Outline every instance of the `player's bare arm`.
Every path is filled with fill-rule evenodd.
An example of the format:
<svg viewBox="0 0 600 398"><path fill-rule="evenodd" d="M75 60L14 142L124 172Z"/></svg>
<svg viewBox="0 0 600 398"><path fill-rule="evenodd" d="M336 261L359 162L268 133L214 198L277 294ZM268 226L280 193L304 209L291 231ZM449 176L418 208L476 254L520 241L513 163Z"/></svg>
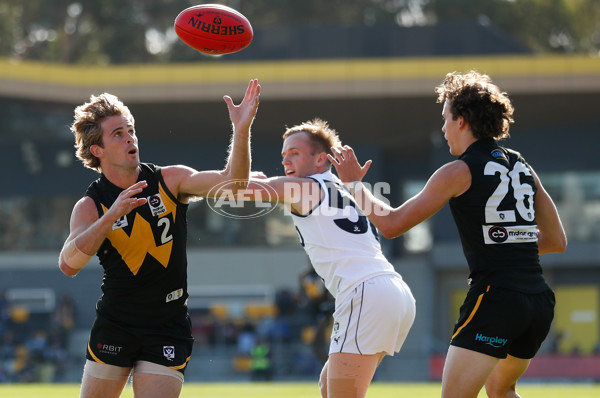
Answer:
<svg viewBox="0 0 600 398"><path fill-rule="evenodd" d="M534 204L535 214L539 232L538 239L538 248L539 254L543 254L557 252L561 253L566 250L567 242L567 238L557 210L554 203L549 195L542 185L536 173L532 170L533 175L537 186L537 191Z"/></svg>
<svg viewBox="0 0 600 398"><path fill-rule="evenodd" d="M308 178L280 176L270 178L252 177L246 190L239 192L245 200L264 200L264 198L272 197L279 203L283 204L297 214L303 215L307 214L319 204L322 194L319 184L315 180Z"/></svg>
<svg viewBox="0 0 600 398"><path fill-rule="evenodd" d="M224 96L225 101L233 127L232 139L226 164L223 170L198 171L190 167L181 165L167 166L162 169L163 177L168 187L184 204L194 197L205 197L218 186L223 189L230 189L234 192L245 187L249 178L251 161L250 150L250 144L251 126L258 108L260 91L260 86L256 78L249 82L244 98L239 105L235 105L230 96ZM231 186L227 186L227 182L231 182Z"/></svg>
<svg viewBox="0 0 600 398"><path fill-rule="evenodd" d="M399 207L393 210L389 217L381 217L387 222L386 226L390 236L395 237L401 235L412 228L416 225L426 220L441 210L444 206L451 198L459 196L469 188L471 183L471 175L468 167L462 160L456 160L442 166L431 176L422 190Z"/></svg>
<svg viewBox="0 0 600 398"><path fill-rule="evenodd" d="M225 177L233 180L237 180L232 189L237 190L246 186L250 171L250 143L251 127L257 112L261 87L256 78L250 81L243 99L239 105L235 105L229 96L224 96L234 131L233 136L225 169Z"/></svg>
<svg viewBox="0 0 600 398"><path fill-rule="evenodd" d="M389 239L400 236L418 224L428 219L436 213L453 197L458 196L466 191L470 185L471 177L468 167L464 162L457 160L444 165L433 174L419 193L408 200L400 206L391 210L387 216L385 212L375 212L369 217L385 237ZM368 190L362 190L356 194L359 204L366 198L375 198Z"/></svg>
<svg viewBox="0 0 600 398"><path fill-rule="evenodd" d="M111 229L114 222L134 209L146 203L147 199L134 197L148 185L145 181L140 181L121 192L117 199L102 217L98 217L98 211L94 202L90 197L84 197L77 202L73 209L70 222L70 233L65 242L59 256L59 269L68 276L74 276L86 265L89 260L97 251Z"/></svg>
<svg viewBox="0 0 600 398"><path fill-rule="evenodd" d="M375 197L369 190L354 186L349 187L360 207L387 240L397 237L434 215L453 197L459 196L467 190L471 182L471 176L468 167L464 162L457 160L444 165L431 176L423 190L397 208L393 208ZM328 156L343 183L354 183L361 180L370 166L370 161L361 166L356 157L352 148L347 146L334 149L334 156Z"/></svg>

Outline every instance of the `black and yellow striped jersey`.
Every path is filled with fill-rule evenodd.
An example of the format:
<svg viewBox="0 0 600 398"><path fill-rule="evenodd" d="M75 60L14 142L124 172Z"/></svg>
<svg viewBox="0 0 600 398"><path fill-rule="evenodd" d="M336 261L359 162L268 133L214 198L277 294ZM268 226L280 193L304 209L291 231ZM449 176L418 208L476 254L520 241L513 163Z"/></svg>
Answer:
<svg viewBox="0 0 600 398"><path fill-rule="evenodd" d="M138 181L145 180L148 185L137 197L147 198L147 203L137 208L114 223L110 232L98 250L97 255L104 270L102 289L103 293L97 304L97 311L108 319L125 325L150 326L162 324L172 316L186 314L187 284L187 264L186 251L187 229L186 213L188 205L180 202L168 189L163 179L160 167L151 164L141 163ZM123 190L111 182L103 175L89 186L86 195L94 200L100 217L107 211Z"/></svg>

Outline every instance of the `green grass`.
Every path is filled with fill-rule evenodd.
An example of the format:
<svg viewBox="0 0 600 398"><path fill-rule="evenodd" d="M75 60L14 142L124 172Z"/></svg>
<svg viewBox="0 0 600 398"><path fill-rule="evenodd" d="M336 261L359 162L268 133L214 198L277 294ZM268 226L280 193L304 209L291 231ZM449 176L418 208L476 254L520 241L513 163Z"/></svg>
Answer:
<svg viewBox="0 0 600 398"><path fill-rule="evenodd" d="M244 397L249 398L295 398L320 397L316 382L313 383L185 383L181 398L205 397L232 398ZM522 383L517 390L523 398L557 398L561 397L596 398L600 397L600 384L564 384L560 383L544 384L538 384ZM78 397L79 391L79 384L28 384L14 385L0 385L0 398L61 398ZM371 398L395 398L400 396L414 398L434 398L440 396L440 383L385 383L373 382L366 397ZM128 384L121 398L133 398L133 392ZM479 397L486 397L485 393L481 392Z"/></svg>

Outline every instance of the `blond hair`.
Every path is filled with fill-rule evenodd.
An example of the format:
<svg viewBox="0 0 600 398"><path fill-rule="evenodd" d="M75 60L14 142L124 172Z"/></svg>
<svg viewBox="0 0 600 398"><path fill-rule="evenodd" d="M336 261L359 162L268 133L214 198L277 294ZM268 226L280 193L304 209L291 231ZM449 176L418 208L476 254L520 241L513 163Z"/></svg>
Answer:
<svg viewBox="0 0 600 398"><path fill-rule="evenodd" d="M333 147L342 146L341 141L336 130L330 128L328 122L318 118L314 118L301 124L288 128L283 135L284 140L290 136L297 133L304 132L308 134L312 146L315 152L324 152L333 155L331 148Z"/></svg>
<svg viewBox="0 0 600 398"><path fill-rule="evenodd" d="M106 118L113 116L123 116L129 120L133 126L135 124L134 118L129 109L114 95L108 93L104 93L97 96L92 95L89 102L83 104L75 108L74 113L74 121L70 128L75 137L76 156L83 164L86 167L100 172L100 160L91 153L90 148L94 145L103 146L102 138L103 132L101 124Z"/></svg>

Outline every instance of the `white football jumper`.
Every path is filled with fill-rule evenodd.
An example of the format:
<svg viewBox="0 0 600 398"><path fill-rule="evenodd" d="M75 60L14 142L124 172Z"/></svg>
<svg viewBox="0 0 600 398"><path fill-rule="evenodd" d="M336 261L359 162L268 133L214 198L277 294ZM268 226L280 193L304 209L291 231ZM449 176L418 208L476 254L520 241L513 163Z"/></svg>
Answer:
<svg viewBox="0 0 600 398"><path fill-rule="evenodd" d="M392 265L383 255L379 241L376 236L377 232L373 226L360 210L353 197L346 189L340 179L329 171L309 176L320 184L322 195L321 203L308 214L303 216L292 213L292 218L299 235L300 242L308 255L313 266L318 275L323 279L326 287L335 299L361 282L382 274L397 274Z"/></svg>
<svg viewBox="0 0 600 398"><path fill-rule="evenodd" d="M392 355L401 349L415 317L415 300L409 288L382 253L376 230L360 210L352 197L337 177L330 172L309 176L319 183L322 193L321 202L306 216L293 215L299 238L315 270L322 278L326 287L336 299L329 353L347 353L365 355L383 354Z"/></svg>

